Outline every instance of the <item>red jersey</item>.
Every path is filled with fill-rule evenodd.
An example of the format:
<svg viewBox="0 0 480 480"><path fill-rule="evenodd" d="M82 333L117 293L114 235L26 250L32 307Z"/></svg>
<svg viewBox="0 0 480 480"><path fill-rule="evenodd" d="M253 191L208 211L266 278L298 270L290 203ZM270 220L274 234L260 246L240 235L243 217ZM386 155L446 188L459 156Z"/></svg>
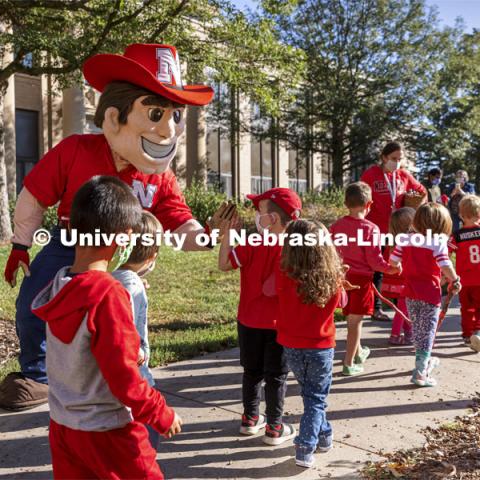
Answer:
<svg viewBox="0 0 480 480"><path fill-rule="evenodd" d="M441 267L448 266L453 266L448 256L448 248L446 243L441 243L438 245L427 245L417 246L412 243L412 235L420 235L418 234L410 234L407 245L397 245L389 258L395 262L401 262L403 273L405 280L405 297L423 301L435 305L441 305Z"/></svg>
<svg viewBox="0 0 480 480"><path fill-rule="evenodd" d="M384 260L379 242L375 242L375 236L380 234L379 229L375 224L368 220L364 219L358 219L347 215L336 222L331 226L330 231L332 235L332 240L335 240L335 235L340 234L344 234L348 239L348 245L336 247L344 263L350 267L349 272L360 275L369 276L373 277L375 271L385 272L390 268L389 264ZM362 242L368 243L372 246L361 245L356 241L359 231L362 231Z"/></svg>
<svg viewBox="0 0 480 480"><path fill-rule="evenodd" d="M278 313L278 296L265 296L264 285L270 281L280 260L282 247L278 245L274 246L252 246L248 244L236 246L230 253L230 261L234 269L240 268L241 283L240 288L240 298L237 318L240 323L250 328L275 329Z"/></svg>
<svg viewBox="0 0 480 480"><path fill-rule="evenodd" d="M169 170L162 174L154 174L148 175L140 172L130 165L119 173L116 169L110 148L103 134L87 134L83 135L73 135L63 140L46 154L34 167L24 180L24 186L42 205L51 206L59 202L57 213L60 219L68 219L74 196L80 187L94 176L99 175L107 175L117 177L130 186L144 209L149 211L157 217L165 230L175 230L187 221L193 218L190 209L186 204L173 172Z"/></svg>
<svg viewBox="0 0 480 480"><path fill-rule="evenodd" d="M388 233L390 216L393 210L403 207L405 193L410 190L414 190L425 194L426 190L407 170L399 169L394 172L384 172L382 168L378 165L374 165L365 171L361 177L361 181L365 182L371 187L373 204L367 218L378 226L382 233Z"/></svg>
<svg viewBox="0 0 480 480"><path fill-rule="evenodd" d="M323 308L313 304L304 304L297 291L298 282L292 279L284 272L277 268L276 275L276 286L279 303L279 313L277 323L277 342L285 347L292 348L322 349L335 347L335 336L336 330L334 320L334 313L341 298L341 289L337 292Z"/></svg>
<svg viewBox="0 0 480 480"><path fill-rule="evenodd" d="M452 236L449 242L449 246L456 254L456 270L461 279L462 286L480 286L480 225L475 226L460 229Z"/></svg>

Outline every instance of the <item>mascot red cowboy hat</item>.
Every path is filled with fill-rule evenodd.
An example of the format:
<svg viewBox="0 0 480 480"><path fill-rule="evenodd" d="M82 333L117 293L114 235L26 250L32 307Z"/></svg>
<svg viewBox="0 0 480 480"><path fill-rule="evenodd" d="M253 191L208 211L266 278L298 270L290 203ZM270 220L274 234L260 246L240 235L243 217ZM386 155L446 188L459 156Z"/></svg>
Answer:
<svg viewBox="0 0 480 480"><path fill-rule="evenodd" d="M22 268L25 273L17 301L16 325L20 343L20 373L10 373L0 385L0 407L15 410L30 408L47 401L48 386L45 365L45 323L33 314L30 307L34 297L54 276L59 269L72 264L75 248L62 245L60 241L60 227L68 225L69 214L74 195L85 182L97 175L111 175L119 178L130 186L144 209L150 211L158 218L164 229L185 235L184 250L201 250L195 239L205 230L193 217L178 186L174 173L168 168L176 152L178 139L185 128L185 105L199 106L208 104L213 96L213 89L203 85L185 85L182 80L179 56L174 46L165 45L136 44L128 47L123 55L99 54L87 60L84 65L84 76L91 86L101 92L94 120L96 126L103 130L100 134L73 135L64 139L44 156L26 177L15 208L12 248L5 270L5 280L14 287L18 270ZM57 204L58 226L53 229L51 240L36 257L30 266L28 250L32 244L33 234L41 225L45 208ZM209 228L216 228L221 221L233 213L223 206L213 216Z"/></svg>

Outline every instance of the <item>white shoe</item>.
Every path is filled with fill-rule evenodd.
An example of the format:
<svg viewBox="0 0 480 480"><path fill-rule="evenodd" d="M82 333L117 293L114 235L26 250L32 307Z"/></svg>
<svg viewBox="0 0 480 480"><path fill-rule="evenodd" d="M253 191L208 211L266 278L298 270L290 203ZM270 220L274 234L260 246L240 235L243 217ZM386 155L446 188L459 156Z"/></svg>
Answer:
<svg viewBox="0 0 480 480"><path fill-rule="evenodd" d="M470 338L470 348L478 353L480 352L480 332L475 332Z"/></svg>
<svg viewBox="0 0 480 480"><path fill-rule="evenodd" d="M255 435L262 429L266 427L266 421L265 416L259 414L258 418L251 418L246 415L242 415L242 423L239 430L239 434L250 436Z"/></svg>

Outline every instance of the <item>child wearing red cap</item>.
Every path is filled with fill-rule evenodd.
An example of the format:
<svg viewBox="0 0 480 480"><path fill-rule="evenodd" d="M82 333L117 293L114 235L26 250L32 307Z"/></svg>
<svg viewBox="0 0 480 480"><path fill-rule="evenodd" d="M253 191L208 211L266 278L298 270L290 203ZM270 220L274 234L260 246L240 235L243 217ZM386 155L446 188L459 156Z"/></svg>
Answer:
<svg viewBox="0 0 480 480"><path fill-rule="evenodd" d="M238 332L240 351L240 363L244 369L242 391L244 412L239 432L244 435L254 435L265 427L264 443L271 445L278 445L294 437L295 431L293 426L282 421L288 367L283 347L276 340L277 334L275 329L278 313L278 297L270 295L268 284L273 284L275 270L279 262L282 248L280 245L269 246L265 245L252 246L248 244L230 247L228 235L224 236L220 249L219 258L219 269L225 271L240 268L241 275L240 298L238 310ZM256 225L259 233L267 231L275 236L284 232L288 223L300 217L301 201L296 193L286 188L275 188L258 195L248 195L256 209ZM259 412L262 381L265 381L266 418Z"/></svg>
<svg viewBox="0 0 480 480"><path fill-rule="evenodd" d="M338 235L345 235L348 240L347 245L337 247L344 263L350 267L345 278L352 284L360 288L348 291L348 304L342 311L347 317L347 343L342 374L346 376L356 375L363 372L363 364L370 354L369 348L360 346L363 315L371 315L374 309L373 272L386 272L392 274L397 273L398 269L391 267L383 257L379 242L375 242L375 237L381 233L376 225L365 218L372 204L372 195L371 188L365 182L357 182L349 185L346 190L345 197L345 204L350 213L332 225L331 232L334 239ZM369 246L360 244L357 239L361 231L365 243L369 243Z"/></svg>

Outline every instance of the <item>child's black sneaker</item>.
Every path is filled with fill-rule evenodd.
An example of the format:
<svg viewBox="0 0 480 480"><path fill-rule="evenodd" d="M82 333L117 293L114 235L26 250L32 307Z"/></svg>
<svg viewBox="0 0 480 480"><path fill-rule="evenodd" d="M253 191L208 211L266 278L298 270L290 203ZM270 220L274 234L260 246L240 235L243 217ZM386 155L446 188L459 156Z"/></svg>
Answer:
<svg viewBox="0 0 480 480"><path fill-rule="evenodd" d="M242 421L239 432L243 435L254 435L258 433L261 429L265 428L266 424L264 415L252 416L244 414L242 416Z"/></svg>
<svg viewBox="0 0 480 480"><path fill-rule="evenodd" d="M280 424L267 424L266 427L265 434L262 441L266 444L276 446L274 445L279 445L291 439L296 435L296 431L293 425L286 423Z"/></svg>

